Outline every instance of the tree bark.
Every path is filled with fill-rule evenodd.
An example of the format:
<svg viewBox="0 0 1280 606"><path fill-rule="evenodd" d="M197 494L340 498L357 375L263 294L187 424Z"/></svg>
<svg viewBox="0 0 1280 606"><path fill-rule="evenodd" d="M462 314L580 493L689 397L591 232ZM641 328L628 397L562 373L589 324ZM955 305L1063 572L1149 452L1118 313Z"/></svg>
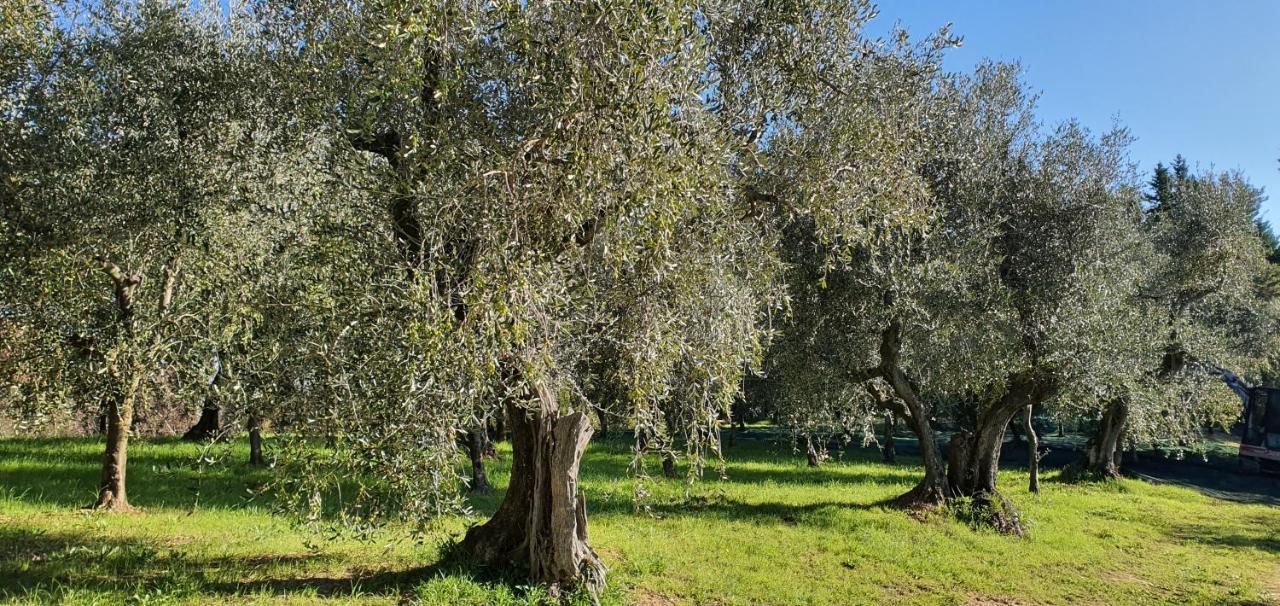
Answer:
<svg viewBox="0 0 1280 606"><path fill-rule="evenodd" d="M896 428L896 423L897 415L891 411L885 415L884 430L884 437L882 449L882 455L885 463L893 464L896 463L896 451L894 441L894 432Z"/></svg>
<svg viewBox="0 0 1280 606"><path fill-rule="evenodd" d="M1024 409L1023 418L1023 428L1026 436L1029 456L1028 460L1029 478L1029 492L1039 495L1039 465L1040 457L1038 436L1035 431L1033 424L1033 406L1029 405Z"/></svg>
<svg viewBox="0 0 1280 606"><path fill-rule="evenodd" d="M221 432L220 407L216 398L217 387L223 381L223 361L220 354L214 357L215 365L214 374L209 384L212 393L206 396L206 400L201 410L201 414L197 421L181 438L185 441L203 441L217 438Z"/></svg>
<svg viewBox="0 0 1280 606"><path fill-rule="evenodd" d="M1123 430L1129 413L1127 402L1122 398L1116 398L1110 402L1099 423L1097 432L1086 447L1085 455L1082 463L1086 472L1102 477L1116 478L1120 477Z"/></svg>
<svg viewBox="0 0 1280 606"><path fill-rule="evenodd" d="M677 477L674 455L669 451L664 450L661 455L662 461L661 463L663 476L669 479L673 479Z"/></svg>
<svg viewBox="0 0 1280 606"><path fill-rule="evenodd" d="M663 419L666 435L665 441L660 440L659 444L661 448L661 463L663 476L669 479L673 479L677 478L674 453L672 452L675 442L675 433L670 415L663 414Z"/></svg>
<svg viewBox="0 0 1280 606"><path fill-rule="evenodd" d="M114 395L106 412L106 442L100 479L98 498L91 508L108 511L126 511L132 509L127 499L126 480L128 443L134 414L134 401L141 375L131 368L128 360L117 360L114 364L126 366L124 370L117 366L112 372L115 377L124 379L118 394ZM134 291L142 282L142 276L137 273L130 274L100 256L97 260L102 271L108 275L112 281L122 339L131 339L135 333Z"/></svg>
<svg viewBox="0 0 1280 606"><path fill-rule="evenodd" d="M250 450L249 464L256 466L263 466L266 464L262 449L261 426L259 418L255 415L250 415L248 423Z"/></svg>
<svg viewBox="0 0 1280 606"><path fill-rule="evenodd" d="M478 431L482 444L482 451L485 459L498 462L499 458L495 443L490 438L487 431L481 427Z"/></svg>
<svg viewBox="0 0 1280 606"><path fill-rule="evenodd" d="M956 494L972 498L975 511L986 523L1003 532L1022 535L1023 529L1017 510L997 489L999 458L1006 428L1015 414L1046 399L1056 391L1056 383L1050 375L1034 370L1017 372L1009 379L1005 393L980 413L973 431L962 430L952 437L948 447L949 471L949 484Z"/></svg>
<svg viewBox="0 0 1280 606"><path fill-rule="evenodd" d="M1016 447L1020 446L1023 441L1022 432L1023 427L1021 423L1011 423L1008 427L1007 431L1009 435L1010 444L1016 448Z"/></svg>
<svg viewBox="0 0 1280 606"><path fill-rule="evenodd" d="M506 404L513 451L511 482L499 508L490 521L470 529L459 546L481 562L492 565L512 563L527 568L531 580L545 584L554 597L580 584L595 594L603 588L606 568L588 543L585 497L579 490L578 478L581 459L592 433L591 423L583 412L561 412L556 395L545 385L537 384L537 408L527 410L513 401Z"/></svg>
<svg viewBox="0 0 1280 606"><path fill-rule="evenodd" d="M507 439L507 432L505 422L506 415L505 408L501 406L493 416L491 441L496 442L500 442Z"/></svg>
<svg viewBox="0 0 1280 606"><path fill-rule="evenodd" d="M918 441L925 470L925 476L917 486L895 500L899 506L910 508L930 508L942 505L949 499L952 493L943 458L932 429L929 406L921 398L901 367L901 349L902 327L900 320L895 317L882 332L880 348L880 365L876 372L887 382L901 403L901 410L895 411L904 416ZM880 401L892 411L897 403L891 398L879 397Z"/></svg>
<svg viewBox="0 0 1280 606"><path fill-rule="evenodd" d="M475 493L487 494L492 492L493 488L487 478L484 461L486 440L483 429L477 428L467 432L465 444L471 463L471 481L470 490Z"/></svg>
<svg viewBox="0 0 1280 606"><path fill-rule="evenodd" d="M104 453L97 501L92 505L93 509L107 511L127 511L132 509L128 501L126 486L127 454L129 435L129 429L133 414L132 399L126 396L110 403L107 415L106 445Z"/></svg>

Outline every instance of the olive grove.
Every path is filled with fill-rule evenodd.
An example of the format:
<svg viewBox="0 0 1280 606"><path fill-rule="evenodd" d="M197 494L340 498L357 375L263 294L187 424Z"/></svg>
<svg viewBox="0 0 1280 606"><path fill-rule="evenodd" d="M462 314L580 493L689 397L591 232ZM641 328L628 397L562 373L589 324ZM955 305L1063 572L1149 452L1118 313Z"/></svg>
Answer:
<svg viewBox="0 0 1280 606"><path fill-rule="evenodd" d="M104 414L106 441L97 508L127 510L127 447L135 412L165 398L204 413L189 437L214 440L248 432L255 464L272 463L273 497L302 519L363 531L389 521L424 525L442 515L469 512L468 490L488 491L484 462L491 425L510 435L511 477L496 513L461 536L458 549L483 565L513 565L555 594L603 587L607 565L592 547L579 470L593 434L611 419L632 434L638 499L655 451L669 476L683 457L690 481L721 462L720 431L744 401L744 380L760 383L761 405L820 464L832 439L873 439L877 423L903 421L919 441L924 475L896 506L929 509L970 502L984 523L1015 534L1026 530L996 482L1006 430L1016 421L1034 442L1034 412L1101 419L1081 468L1114 476L1124 446L1170 440L1189 449L1206 426L1233 422L1238 406L1212 373L1220 367L1255 376L1271 369L1280 305L1264 236L1255 225L1261 194L1239 174L1159 168L1149 192L1128 156L1128 131L1091 132L1075 122L1043 125L1018 65L983 63L970 73L947 73L941 59L960 40L945 29L922 37L867 34L876 7L863 0L423 3L411 0L310 0L198 6L162 0L6 4L0 67L0 360L5 413L34 422L60 408Z"/></svg>

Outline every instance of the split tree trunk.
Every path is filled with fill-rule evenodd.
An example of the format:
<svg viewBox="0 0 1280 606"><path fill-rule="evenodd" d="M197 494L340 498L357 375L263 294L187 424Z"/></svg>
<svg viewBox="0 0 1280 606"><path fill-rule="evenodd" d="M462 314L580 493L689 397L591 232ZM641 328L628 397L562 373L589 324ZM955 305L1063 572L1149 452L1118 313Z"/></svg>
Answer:
<svg viewBox="0 0 1280 606"><path fill-rule="evenodd" d="M484 458L486 453L486 444L485 433L483 429L477 428L467 432L465 444L471 463L471 491L475 493L487 494L493 491L492 486L488 480L485 468Z"/></svg>
<svg viewBox="0 0 1280 606"><path fill-rule="evenodd" d="M262 450L261 423L259 419L256 415L250 415L248 423L250 450L249 464L256 466L264 466L266 463Z"/></svg>
<svg viewBox="0 0 1280 606"><path fill-rule="evenodd" d="M972 497L975 510L985 521L998 530L1014 534L1022 534L1023 530L1017 510L997 489L999 461L1005 431L1015 414L1048 398L1056 389L1056 383L1051 377L1035 371L1025 371L1013 375L1004 394L979 415L973 431L963 430L953 436L948 447L949 470L948 477L951 488L959 495Z"/></svg>
<svg viewBox="0 0 1280 606"><path fill-rule="evenodd" d="M1033 406L1029 405L1024 409L1023 420L1023 428L1027 438L1027 443L1029 455L1028 463L1029 469L1029 491L1035 494L1039 494L1039 465L1040 457L1038 436L1035 431L1033 424Z"/></svg>
<svg viewBox="0 0 1280 606"><path fill-rule="evenodd" d="M1087 446L1083 463L1086 472L1100 476L1116 478L1120 476L1123 431L1129 412L1127 403L1120 397L1110 402L1098 426L1097 434L1092 438Z"/></svg>
<svg viewBox="0 0 1280 606"><path fill-rule="evenodd" d="M546 386L539 384L537 407L529 411L513 401L506 404L513 451L511 481L499 509L489 521L468 531L460 546L485 564L513 564L527 568L530 579L546 585L554 597L580 584L595 593L603 588L606 568L588 543L585 500L578 483L580 461L592 433L590 421L583 412L561 412L556 395Z"/></svg>

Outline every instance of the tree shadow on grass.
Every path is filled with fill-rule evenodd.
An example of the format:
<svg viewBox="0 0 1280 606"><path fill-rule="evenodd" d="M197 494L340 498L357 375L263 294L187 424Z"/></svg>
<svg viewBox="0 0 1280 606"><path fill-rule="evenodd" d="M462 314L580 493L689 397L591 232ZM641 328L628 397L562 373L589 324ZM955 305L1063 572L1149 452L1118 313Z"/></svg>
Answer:
<svg viewBox="0 0 1280 606"><path fill-rule="evenodd" d="M734 484L755 485L770 483L785 485L806 485L821 486L834 483L853 485L876 484L898 485L905 484L914 484L923 474L922 470L905 465L894 471L872 472L847 467L827 465L817 468L798 466L787 468L768 468L750 467L730 464L726 472L728 482Z"/></svg>
<svg viewBox="0 0 1280 606"><path fill-rule="evenodd" d="M96 537L87 532L46 532L20 528L0 528L0 599L51 599L62 593L89 592L109 600L115 595L129 596L144 593L160 593L173 596L299 595L337 598L362 595L409 596L423 584L442 579L468 582L483 602L485 593L500 594L516 598L530 591L512 570L490 569L473 564L463 554L452 553L426 566L401 569L335 567L339 557L323 553L267 554L244 556L207 557L177 548L135 539Z"/></svg>
<svg viewBox="0 0 1280 606"><path fill-rule="evenodd" d="M1274 554L1280 554L1280 528L1276 524L1276 518L1271 515L1256 514L1247 517L1243 525L1245 530L1234 529L1228 530L1208 524L1185 524L1164 529L1165 535L1182 543L1192 543L1206 546L1241 550L1246 549L1255 549Z"/></svg>
<svg viewBox="0 0 1280 606"><path fill-rule="evenodd" d="M200 463L201 446L172 439L137 441L129 448L128 489L130 503L145 510L150 507L190 509L195 507L236 508L244 506L250 490L268 481L270 472L266 469L247 465L236 448L230 445L215 444L218 454L228 454L225 461L214 464ZM10 462L4 474L4 487L11 498L24 502L74 509L86 506L94 501L101 470L101 441L81 438L0 439L0 460Z"/></svg>
<svg viewBox="0 0 1280 606"><path fill-rule="evenodd" d="M301 594L338 597L361 594L400 595L420 589L462 584L480 595L476 603L485 603L486 596L502 594L523 602L523 581L512 571L481 568L456 555L413 569L347 568L325 553L271 554L231 557L211 557L163 542L94 536L92 531L46 531L19 527L0 530L0 595L38 600L60 591L82 591L129 596L141 590L181 595ZM178 442L150 441L131 450L130 498L138 507L223 508L243 508L245 488L268 478L268 471L233 462L223 466L195 467L196 446ZM18 458L4 482L15 499L73 508L88 503L97 480L99 442L80 440L0 441L0 453ZM829 527L848 522L846 512L891 507L891 498L869 503L828 500L800 504L771 501L749 502L714 489L715 480L706 481L713 495L649 503L648 513L664 518L699 518L770 526L795 525ZM816 469L804 468L802 459L791 460L774 445L761 444L737 448L727 456L729 493L766 483L819 486L830 483L909 485L915 481L919 469L908 467L873 473L840 462ZM629 442L612 440L593 446L584 465L584 481L589 483L625 477L631 456ZM636 506L629 491L595 491L588 487L590 514L634 515ZM473 499L478 512L491 513L501 500L501 493ZM501 487L509 471L509 458L492 467ZM679 484L682 480L657 480Z"/></svg>

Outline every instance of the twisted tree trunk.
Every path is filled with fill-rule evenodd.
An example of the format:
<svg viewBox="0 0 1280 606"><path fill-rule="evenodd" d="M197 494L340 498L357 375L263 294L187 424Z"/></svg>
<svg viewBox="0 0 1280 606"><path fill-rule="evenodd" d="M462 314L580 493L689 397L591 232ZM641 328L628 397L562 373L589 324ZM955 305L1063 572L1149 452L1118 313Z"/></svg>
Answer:
<svg viewBox="0 0 1280 606"><path fill-rule="evenodd" d="M1129 414L1127 402L1122 398L1116 398L1110 402L1101 419L1095 436L1088 443L1082 463L1086 472L1103 477L1116 478L1120 476L1123 430Z"/></svg>
<svg viewBox="0 0 1280 606"><path fill-rule="evenodd" d="M112 511L127 511L132 509L128 501L126 486L127 456L129 437L129 428L133 413L132 399L126 396L110 403L106 416L107 422L106 444L100 478L98 497L92 508L97 510Z"/></svg>
<svg viewBox="0 0 1280 606"><path fill-rule="evenodd" d="M675 457L672 449L675 443L675 432L672 424L670 415L663 414L663 421L666 434L666 441L658 441L661 448L661 462L663 477L674 480L677 476L675 462Z"/></svg>
<svg viewBox="0 0 1280 606"><path fill-rule="evenodd" d="M670 479L675 479L677 476L674 456L670 451L664 450L661 456L662 462L661 462L663 477Z"/></svg>
<svg viewBox="0 0 1280 606"><path fill-rule="evenodd" d="M606 568L588 543L585 496L579 491L578 478L581 458L592 434L591 424L584 412L562 412L555 394L547 387L539 383L537 407L529 411L514 402L507 402L507 421L510 426L513 455L511 482L498 510L490 520L469 530L459 546L485 564L514 564L527 568L531 580L545 584L554 597L575 586L584 585L594 593L603 588Z"/></svg>
<svg viewBox="0 0 1280 606"><path fill-rule="evenodd" d="M491 427L492 429L491 442L500 442L507 439L507 432L505 422L506 414L505 407L500 406L494 415Z"/></svg>
<svg viewBox="0 0 1280 606"><path fill-rule="evenodd" d="M211 393L207 395L198 420L181 438L186 441L205 441L218 437L221 432L220 409L216 395L217 389L223 380L223 361L220 352L214 355L215 368L213 376L209 384Z"/></svg>
<svg viewBox="0 0 1280 606"><path fill-rule="evenodd" d="M943 457L937 443L931 422L930 408L919 395L901 366L902 326L899 319L893 318L881 334L880 365L876 371L889 385L901 404L888 397L875 396L889 410L903 416L917 438L926 474L918 485L895 500L899 506L911 508L930 508L945 504L952 494ZM868 383L868 389L875 389Z"/></svg>
<svg viewBox="0 0 1280 606"><path fill-rule="evenodd" d="M815 468L820 467L821 461L821 457L812 440L811 436L806 435L804 439L805 443L807 463L808 467Z"/></svg>
<svg viewBox="0 0 1280 606"><path fill-rule="evenodd" d="M607 411L601 406L596 406L595 410L599 423L599 435L601 439L607 439L609 432L609 420Z"/></svg>
<svg viewBox="0 0 1280 606"><path fill-rule="evenodd" d="M1035 370L1016 372L1010 379L1004 394L981 412L972 431L962 430L952 437L948 447L949 470L949 484L956 494L972 498L975 511L986 523L1003 532L1020 534L1024 531L1017 510L997 489L999 458L1006 429L1013 416L1027 407L1045 401L1056 389L1056 382L1051 375Z"/></svg>

